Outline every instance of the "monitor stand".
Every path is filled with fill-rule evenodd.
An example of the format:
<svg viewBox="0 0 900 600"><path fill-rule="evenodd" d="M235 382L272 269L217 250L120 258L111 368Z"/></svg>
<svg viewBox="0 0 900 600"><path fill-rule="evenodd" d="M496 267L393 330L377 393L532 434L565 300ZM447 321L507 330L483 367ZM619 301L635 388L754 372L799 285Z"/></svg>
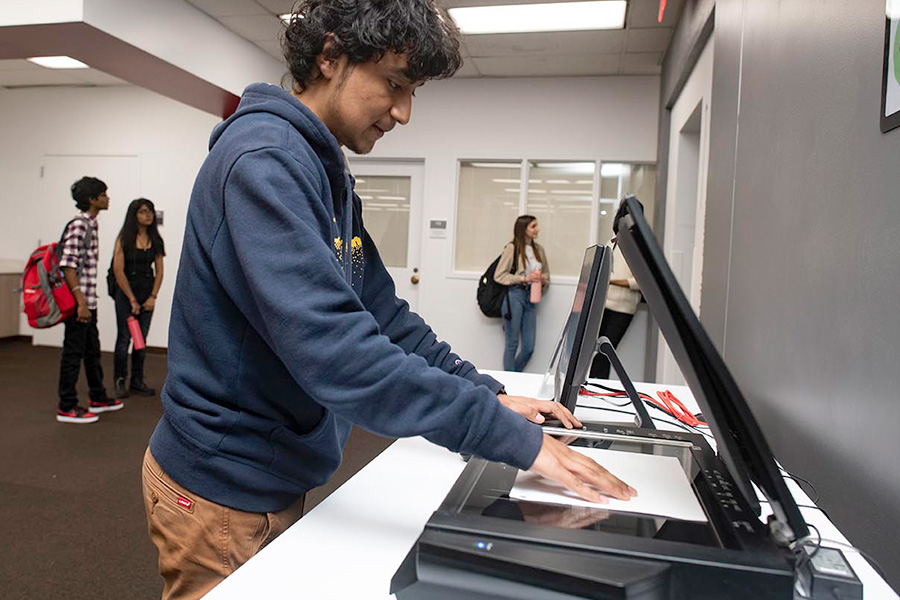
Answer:
<svg viewBox="0 0 900 600"><path fill-rule="evenodd" d="M610 340L606 336L601 336L598 340L596 346L596 350L606 356L610 362L618 376L625 390L635 409L637 418L636 424L639 428L650 429L656 429L642 400L635 389Z"/></svg>

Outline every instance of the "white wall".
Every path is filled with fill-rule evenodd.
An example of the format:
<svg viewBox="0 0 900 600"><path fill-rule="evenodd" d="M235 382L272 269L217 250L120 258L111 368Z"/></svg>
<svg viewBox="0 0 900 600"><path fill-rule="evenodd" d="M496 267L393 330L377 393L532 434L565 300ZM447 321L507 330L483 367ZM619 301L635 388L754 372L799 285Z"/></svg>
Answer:
<svg viewBox="0 0 900 600"><path fill-rule="evenodd" d="M461 158L517 158L654 161L656 156L657 115L659 82L658 77L605 77L587 78L456 80L429 83L417 92L411 123L388 134L372 155L384 158L416 158L425 160L425 220L446 219L454 232L457 160ZM163 232L167 245L167 273L148 343L164 347L172 289L188 201L195 174L205 156L208 136L218 119L145 90L120 88L0 90L0 176L5 183L0 190L0 258L24 258L40 238L53 238L75 209L66 190L60 190L59 205L36 211L32 201L39 186L41 157L46 154L137 154L141 161L141 193L166 211ZM452 239L430 239L423 227L420 300L423 316L459 353L482 368L501 368L503 338L498 321L482 317L474 300L477 275L452 274ZM575 285L556 282L539 308L537 349L528 370L543 371L572 299ZM622 346L633 373L642 373L643 349L642 321L639 317ZM101 296L100 314L112 319L112 301ZM110 248L101 249L101 266L108 264ZM118 229L121 223L104 223L105 229ZM23 319L22 334L30 332ZM501 241L508 233L498 232Z"/></svg>
<svg viewBox="0 0 900 600"><path fill-rule="evenodd" d="M0 90L0 210L0 258L24 260L40 239L45 243L58 238L63 226L77 212L68 190L62 188L55 200L41 203L41 165L44 155L137 155L140 162L139 194L153 200L157 209L165 211L165 221L161 231L167 244L166 275L147 343L153 346L165 346L175 271L180 253L187 206L196 173L207 152L207 141L211 128L218 122L217 118L150 92L132 87L108 87L104 88L59 88ZM114 307L101 281L99 310L101 319L114 321ZM113 238L123 223L105 219L100 217L101 243ZM112 250L110 242L101 247L100 260L101 277L105 277ZM134 198L120 196L111 188L112 202L126 204ZM32 332L22 315L20 331L24 336ZM85 173L105 180L111 174ZM112 350L107 340L103 350Z"/></svg>
<svg viewBox="0 0 900 600"><path fill-rule="evenodd" d="M447 340L464 357L485 369L502 369L503 335L499 320L482 317L475 302L478 274L452 274L453 240L427 238L427 222L433 219L447 220L450 232L455 231L455 210L457 159L464 158L511 158L607 160L652 162L656 161L659 90L659 77L599 77L575 78L462 79L428 83L417 92L410 125L397 128L379 142L371 156L387 158L420 158L425 160L425 200L419 310L441 338ZM539 306L536 351L526 370L543 372L574 296L574 281L567 284L557 282ZM630 373L643 374L646 311L641 310L621 347ZM498 232L498 242L506 239L509 231Z"/></svg>

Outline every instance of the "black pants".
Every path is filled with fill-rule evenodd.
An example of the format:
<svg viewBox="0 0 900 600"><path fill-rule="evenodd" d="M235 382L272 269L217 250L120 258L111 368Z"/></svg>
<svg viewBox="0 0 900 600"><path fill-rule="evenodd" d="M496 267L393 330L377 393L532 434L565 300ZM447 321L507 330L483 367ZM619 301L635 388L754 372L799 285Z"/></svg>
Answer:
<svg viewBox="0 0 900 600"><path fill-rule="evenodd" d="M59 396L59 410L70 412L78 403L76 387L81 363L83 360L89 388L90 400L101 401L106 399L106 391L103 382L103 375L100 357L100 345L97 324L97 310L91 310L91 320L86 323L78 322L75 314L64 322L65 332L61 360L58 392Z"/></svg>
<svg viewBox="0 0 900 600"><path fill-rule="evenodd" d="M602 317L599 335L608 337L614 348L617 348L633 318L631 314L617 312L605 309ZM593 378L608 379L610 372L610 363L606 356L599 352L593 359L589 377Z"/></svg>
<svg viewBox="0 0 900 600"><path fill-rule="evenodd" d="M117 337L114 352L114 376L116 380L127 377L128 348L131 341L131 335L127 325L127 318L132 315L130 302L121 290L117 290L115 300L117 323ZM146 350L132 350L131 367L131 381L142 382L144 375L144 366ZM142 311L135 317L138 319L143 338L146 342L153 311ZM151 290L146 290L139 284L133 284L132 290L139 303L146 302L152 289L152 279L151 281Z"/></svg>

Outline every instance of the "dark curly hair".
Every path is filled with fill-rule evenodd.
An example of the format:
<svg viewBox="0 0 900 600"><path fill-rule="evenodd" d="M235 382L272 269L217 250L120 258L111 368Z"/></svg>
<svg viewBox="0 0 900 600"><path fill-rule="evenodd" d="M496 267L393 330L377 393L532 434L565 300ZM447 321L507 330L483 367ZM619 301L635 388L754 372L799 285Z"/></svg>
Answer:
<svg viewBox="0 0 900 600"><path fill-rule="evenodd" d="M296 87L302 90L321 77L316 62L317 56L323 52L328 33L335 35L329 58L337 58L346 53L350 65L379 60L388 52L406 53L407 61L406 76L413 82L449 78L462 66L457 30L448 17L442 16L431 0L301 0L295 6L283 37L282 49Z"/></svg>

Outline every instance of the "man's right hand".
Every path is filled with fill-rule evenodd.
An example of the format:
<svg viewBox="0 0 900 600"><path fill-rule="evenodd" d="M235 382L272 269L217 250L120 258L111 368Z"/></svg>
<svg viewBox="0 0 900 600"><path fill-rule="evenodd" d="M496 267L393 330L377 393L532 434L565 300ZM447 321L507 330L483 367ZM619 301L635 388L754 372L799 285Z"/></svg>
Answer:
<svg viewBox="0 0 900 600"><path fill-rule="evenodd" d="M76 318L78 322L85 323L90 322L91 318L91 314L85 302L79 302L77 305L77 314Z"/></svg>
<svg viewBox="0 0 900 600"><path fill-rule="evenodd" d="M609 496L621 500L628 500L637 494L637 490L627 485L591 459L571 449L561 442L544 433L540 452L529 470L562 484L582 498L589 501L606 504Z"/></svg>

